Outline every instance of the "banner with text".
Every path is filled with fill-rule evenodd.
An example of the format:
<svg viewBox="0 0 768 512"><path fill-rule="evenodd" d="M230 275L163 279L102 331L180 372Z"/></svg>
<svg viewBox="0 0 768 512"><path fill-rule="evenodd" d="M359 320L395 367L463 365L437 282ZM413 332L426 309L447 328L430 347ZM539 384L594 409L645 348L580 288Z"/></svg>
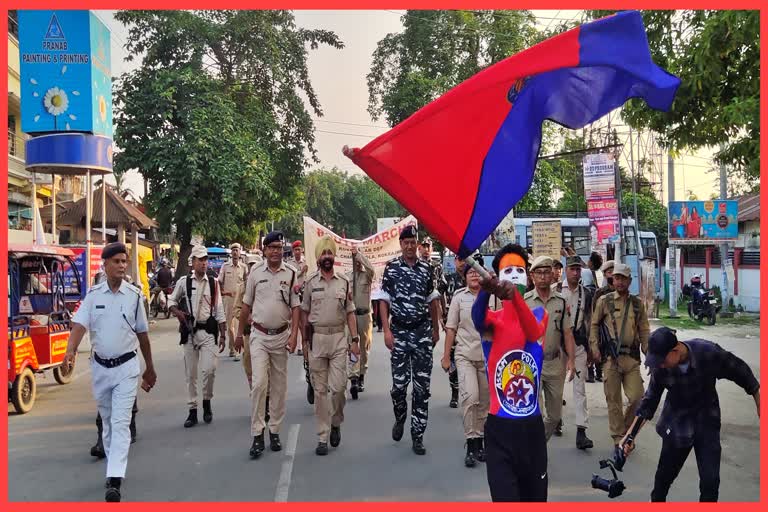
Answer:
<svg viewBox="0 0 768 512"><path fill-rule="evenodd" d="M561 259L562 239L562 235L561 224L559 220L554 220L550 221L534 221L531 223L532 233L532 251L534 259L540 256L548 256L554 259Z"/></svg>
<svg viewBox="0 0 768 512"><path fill-rule="evenodd" d="M608 199L612 199L616 197L616 188L614 164L614 158L612 154L604 153L598 154L585 155L583 159L584 188L586 201Z"/></svg>
<svg viewBox="0 0 768 512"><path fill-rule="evenodd" d="M375 272L372 288L372 298L376 300L376 293L380 289L382 275L387 262L401 254L399 239L400 232L408 225L418 226L416 218L411 215L384 230L362 240L349 239L343 238L310 217L303 217L304 227L304 243L306 250L306 259L310 274L318 269L315 257L315 247L319 239L326 234L332 236L337 245L337 253L335 259L335 269L337 273L346 274L352 270L352 248L356 246L371 263Z"/></svg>
<svg viewBox="0 0 768 512"><path fill-rule="evenodd" d="M613 243L617 242L619 238L619 220L618 203L616 199L607 199L605 200L595 200L587 202L588 212L588 216L590 220L590 231L594 230L596 234L596 239L598 244Z"/></svg>

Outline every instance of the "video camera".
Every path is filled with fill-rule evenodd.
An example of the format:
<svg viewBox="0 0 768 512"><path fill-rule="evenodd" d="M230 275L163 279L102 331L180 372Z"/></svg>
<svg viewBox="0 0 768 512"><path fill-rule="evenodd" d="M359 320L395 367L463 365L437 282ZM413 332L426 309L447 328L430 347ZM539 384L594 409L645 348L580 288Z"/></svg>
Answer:
<svg viewBox="0 0 768 512"><path fill-rule="evenodd" d="M626 488L623 482L618 479L617 471L622 471L626 460L623 450L620 446L616 446L614 452L612 459L599 460L600 469L609 468L614 478L610 479L603 478L596 474L593 474L591 482L593 488L607 492L610 499L615 498L621 495Z"/></svg>

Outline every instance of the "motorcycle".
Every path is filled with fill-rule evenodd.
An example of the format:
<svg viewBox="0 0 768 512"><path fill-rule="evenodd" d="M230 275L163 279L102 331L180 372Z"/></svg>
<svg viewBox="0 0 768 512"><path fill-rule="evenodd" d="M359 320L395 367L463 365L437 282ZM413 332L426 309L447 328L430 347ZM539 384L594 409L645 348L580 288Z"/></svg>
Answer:
<svg viewBox="0 0 768 512"><path fill-rule="evenodd" d="M702 285L700 276L696 275L691 279L691 284L683 287L683 295L691 298L687 307L690 318L701 322L706 318L709 325L715 325L718 313L723 308L713 291L707 288Z"/></svg>
<svg viewBox="0 0 768 512"><path fill-rule="evenodd" d="M168 304L168 297L173 291L173 287L170 287L160 290L153 294L150 304L150 313L153 318L155 318L161 313L163 313L165 319L169 318L171 313ZM150 274L150 278L149 282L151 291L157 288L157 283L154 274Z"/></svg>

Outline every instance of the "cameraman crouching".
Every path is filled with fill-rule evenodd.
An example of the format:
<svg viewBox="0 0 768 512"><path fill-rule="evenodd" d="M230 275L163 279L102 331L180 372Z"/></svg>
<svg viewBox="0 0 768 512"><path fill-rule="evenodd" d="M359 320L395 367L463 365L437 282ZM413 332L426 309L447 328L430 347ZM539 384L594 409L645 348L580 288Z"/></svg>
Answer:
<svg viewBox="0 0 768 512"><path fill-rule="evenodd" d="M700 502L717 502L719 494L721 449L720 438L721 415L715 383L717 379L727 379L736 383L754 398L758 419L760 415L760 384L744 361L714 343L701 339L678 342L674 330L664 327L655 330L649 341L649 349L645 364L652 369L650 382L638 410L630 432L635 435L645 422L652 419L665 388L669 391L656 429L663 442L650 501L665 502L671 486L693 447L699 472ZM620 444L627 456L634 448L634 435L627 434Z"/></svg>
<svg viewBox="0 0 768 512"><path fill-rule="evenodd" d="M179 278L169 301L170 312L177 317L181 325L182 340L188 396L189 413L184 425L185 429L198 424L197 405L197 383L198 365L201 366L203 393L203 420L209 424L213 418L211 405L217 360L216 348L216 335L219 337L219 353L223 352L225 347L226 325L224 312L217 280L206 274L208 259L205 247L194 246L191 253L193 274ZM187 307L179 308L180 303Z"/></svg>

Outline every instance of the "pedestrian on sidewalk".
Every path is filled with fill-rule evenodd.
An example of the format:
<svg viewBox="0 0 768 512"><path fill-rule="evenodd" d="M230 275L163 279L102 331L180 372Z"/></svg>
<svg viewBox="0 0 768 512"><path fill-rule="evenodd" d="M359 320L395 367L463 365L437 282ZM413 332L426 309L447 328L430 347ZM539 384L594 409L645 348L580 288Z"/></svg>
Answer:
<svg viewBox="0 0 768 512"><path fill-rule="evenodd" d="M151 352L146 312L142 304L142 294L140 290L124 281L127 264L128 253L125 244L117 242L105 246L102 252L106 280L90 290L72 319L73 325L64 361L68 367L74 365L78 347L85 333L89 331L92 349L91 372L93 383L93 393L103 425L103 446L107 461L105 502L117 502L121 501L121 485L126 472L128 454L131 441L130 426L132 411L137 396L140 365L137 355L137 349L141 349L146 367L141 380L141 386L147 393L155 386L156 378Z"/></svg>

